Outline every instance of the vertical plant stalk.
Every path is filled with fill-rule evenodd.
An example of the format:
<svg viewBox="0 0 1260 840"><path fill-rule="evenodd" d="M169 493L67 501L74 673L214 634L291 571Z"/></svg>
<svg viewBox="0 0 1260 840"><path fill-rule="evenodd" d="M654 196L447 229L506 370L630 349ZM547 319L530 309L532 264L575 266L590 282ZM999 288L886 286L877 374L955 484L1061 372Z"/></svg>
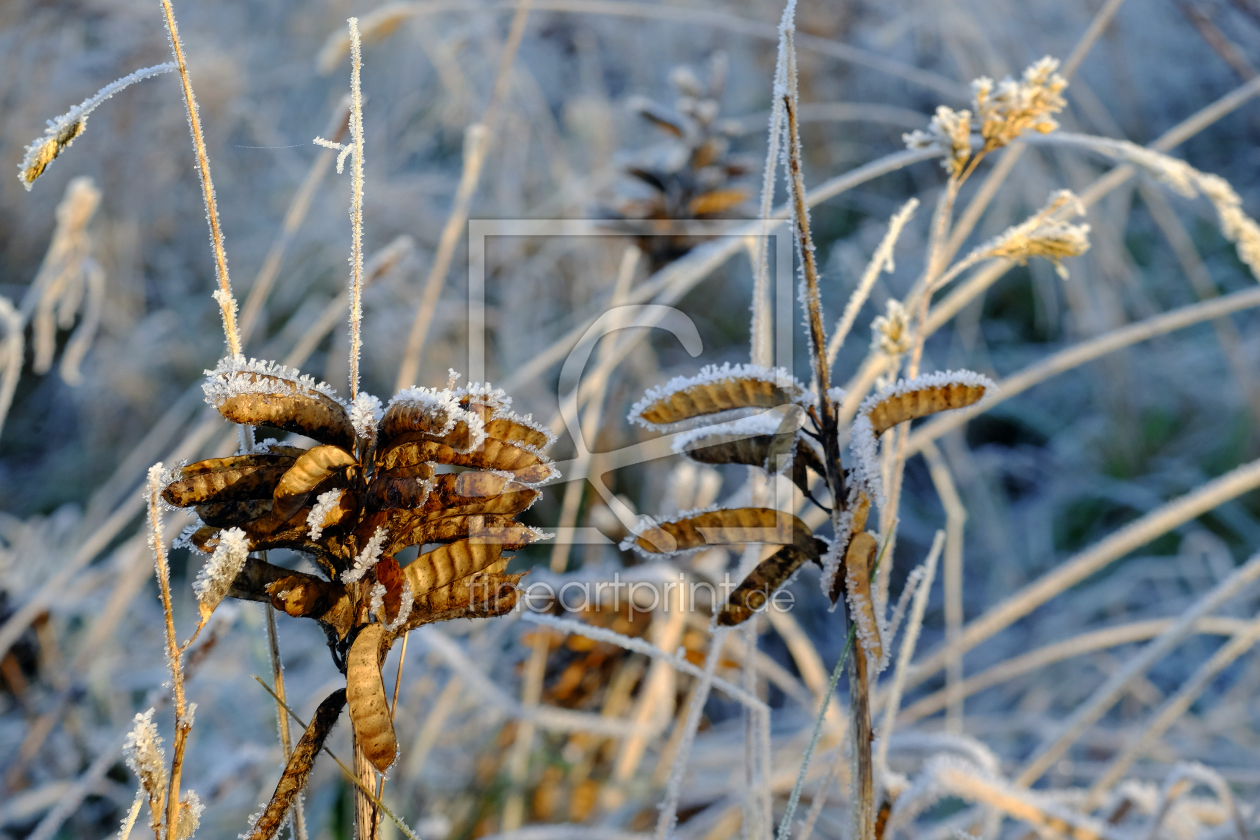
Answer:
<svg viewBox="0 0 1260 840"><path fill-rule="evenodd" d="M354 740L354 765L353 770L357 781L355 803L356 829L355 837L359 840L374 840L378 826L377 811L377 800L373 796L377 779L375 769L363 750L357 736Z"/></svg>
<svg viewBox="0 0 1260 840"><path fill-rule="evenodd" d="M803 294L811 340L810 351L818 392L827 479L832 496L832 523L838 540L848 526L843 520L845 492L840 454L836 407L829 395L829 368L826 358L827 345L822 317L817 270L805 196L797 115L792 91L783 95L789 135L788 152L788 167L794 218L805 286ZM870 712L869 679L866 656L860 641L854 636L855 653L848 661L850 710L853 756L855 762L853 816L856 839L866 840L874 835L874 781L871 751L872 734ZM794 66L794 49L789 49L787 58ZM796 68L792 66L788 76L794 79ZM789 30L785 34L790 46L792 36Z"/></svg>
<svg viewBox="0 0 1260 840"><path fill-rule="evenodd" d="M356 16L348 19L351 47L351 105L349 127L353 161L352 176L352 199L350 214L352 222L350 328L351 335L349 384L351 402L358 397L361 342L363 259L362 244L364 176L363 156L364 152L361 82L361 40Z"/></svg>
<svg viewBox="0 0 1260 840"><path fill-rule="evenodd" d="M288 717L285 710L286 698L284 683L283 666L279 649L274 607L269 603L264 605L270 662L275 690L279 728L279 735L286 766L292 754L292 743ZM307 835L304 818L304 813L300 798L295 798L292 815L294 840L306 840Z"/></svg>
<svg viewBox="0 0 1260 840"><path fill-rule="evenodd" d="M229 352L233 357L241 355L241 345L236 324L237 304L232 292L223 237L205 143L191 81L186 66L186 60L170 0L162 0L164 16L181 82L203 196L215 259L216 278L219 286L213 295L221 310L225 337Z"/></svg>
<svg viewBox="0 0 1260 840"><path fill-rule="evenodd" d="M396 711L407 647L408 636L404 634L402 638L402 643L390 710L391 725L395 719ZM383 795L383 789L386 777L382 775L378 780L376 790L375 800L373 804L372 825L377 825L379 820L380 806Z"/></svg>
<svg viewBox="0 0 1260 840"><path fill-rule="evenodd" d="M166 554L159 497L163 467L160 463L150 469L148 477L148 506L151 543L164 613L168 663L172 677L172 691L175 707L175 727L172 757L166 801L166 818L167 834L173 837L174 827L178 826L179 803L179 785L188 731L191 727L185 698L181 651L176 638L170 584L169 566ZM153 821L158 822L159 818L155 813Z"/></svg>

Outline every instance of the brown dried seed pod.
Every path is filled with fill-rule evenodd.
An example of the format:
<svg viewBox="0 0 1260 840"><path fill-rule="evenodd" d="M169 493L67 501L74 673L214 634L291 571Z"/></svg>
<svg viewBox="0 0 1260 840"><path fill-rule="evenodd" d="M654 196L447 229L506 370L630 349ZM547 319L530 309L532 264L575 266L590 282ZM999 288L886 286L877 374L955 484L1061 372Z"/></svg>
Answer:
<svg viewBox="0 0 1260 840"><path fill-rule="evenodd" d="M794 484L804 491L808 492L810 487L809 470L821 477L826 475L826 468L814 448L802 440L796 447L792 466L791 477Z"/></svg>
<svg viewBox="0 0 1260 840"><path fill-rule="evenodd" d="M748 191L743 189L717 189L697 196L689 202L688 207L690 214L698 218L706 216L718 215L735 208L744 203L749 197Z"/></svg>
<svg viewBox="0 0 1260 840"><path fill-rule="evenodd" d="M432 485L425 479L409 477L394 477L387 474L374 477L367 491L367 506L374 510L415 509L423 506L430 495Z"/></svg>
<svg viewBox="0 0 1260 840"><path fill-rule="evenodd" d="M503 549L500 545L470 542L466 540L459 540L422 554L406 567L404 572L415 596L419 596L484 570L500 560Z"/></svg>
<svg viewBox="0 0 1260 840"><path fill-rule="evenodd" d="M708 546L753 543L795 545L800 550L812 555L815 551L812 533L807 525L794 515L768 508L738 508L717 510L698 514L673 522L661 523L639 535L635 540L636 548L649 553L670 553L693 550Z"/></svg>
<svg viewBox="0 0 1260 840"><path fill-rule="evenodd" d="M288 467L282 464L262 464L223 469L199 471L171 483L162 491L162 498L173 506L184 507L211 502L226 502L269 497Z"/></svg>
<svg viewBox="0 0 1260 840"><path fill-rule="evenodd" d="M785 457L791 452L794 445L794 434L774 435L758 435L753 437L735 436L719 433L699 437L687 444L681 454L696 462L710 464L743 464L769 470L779 457Z"/></svg>
<svg viewBox="0 0 1260 840"><path fill-rule="evenodd" d="M271 584L282 579L295 576L320 580L313 576L297 573L250 556L233 582L227 596L238 599L265 602L272 600L266 589Z"/></svg>
<svg viewBox="0 0 1260 840"><path fill-rule="evenodd" d="M254 373L255 379L276 379L276 393L245 393L226 398L216 406L224 417L232 422L244 425L269 426L313 438L321 443L339 446L348 450L354 447L355 433L345 409L333 399L319 392L291 393L293 383Z"/></svg>
<svg viewBox="0 0 1260 840"><path fill-rule="evenodd" d="M321 702L303 735L295 747L271 799L245 840L271 840L285 821L289 808L305 786L317 755L335 724L347 700L347 690L338 689Z"/></svg>
<svg viewBox="0 0 1260 840"><path fill-rule="evenodd" d="M502 574L501 569L492 573L491 569L499 568L497 564L485 572L454 582L416 598L411 617L400 633L408 631L422 625L461 618L487 618L503 615L515 608L521 594L516 584L525 575L521 574ZM501 565L506 566L506 560L500 560Z"/></svg>
<svg viewBox="0 0 1260 840"><path fill-rule="evenodd" d="M219 502L197 505L193 508L198 516L205 524L221 528L238 526L267 515L272 509L271 498L228 502Z"/></svg>
<svg viewBox="0 0 1260 840"><path fill-rule="evenodd" d="M430 439L441 440L451 435L465 439L469 436L466 422L457 421L454 429L443 431L451 419L448 409L441 406L404 401L398 401L388 406L378 426L378 446L391 446L410 440Z"/></svg>
<svg viewBox="0 0 1260 840"><path fill-rule="evenodd" d="M652 402L638 413L644 421L654 425L667 425L684 421L695 417L742 408L772 408L790 403L800 394L795 384L782 387L774 382L752 377L731 377L705 381L670 393Z"/></svg>
<svg viewBox="0 0 1260 840"><path fill-rule="evenodd" d="M819 555L811 556L793 546L786 546L759 564L730 595L718 613L718 623L726 627L740 624L747 620L768 601L772 594L781 586L809 559L817 560Z"/></svg>
<svg viewBox="0 0 1260 840"><path fill-rule="evenodd" d="M469 542L499 545L503 551L513 551L524 547L539 538L539 532L508 517L495 515L448 516L434 519L422 519L418 513L395 511L397 526L390 528L391 542L386 545L385 553L393 555L407 546L431 543L447 543L466 538Z"/></svg>
<svg viewBox="0 0 1260 840"><path fill-rule="evenodd" d="M870 588L870 579L875 561L878 545L873 535L867 532L861 532L853 537L847 549L844 562L845 582L851 609L856 607L858 614L851 617L857 625L857 639L865 653L875 661L882 659L883 651Z"/></svg>
<svg viewBox="0 0 1260 840"><path fill-rule="evenodd" d="M454 448L438 441L429 440L406 442L378 452L376 463L377 468L387 470L428 462L469 467L485 470L501 470L512 472L517 480L529 484L539 483L552 477L555 472L549 459L502 441L488 439L482 447L471 452L459 452Z"/></svg>
<svg viewBox="0 0 1260 840"><path fill-rule="evenodd" d="M313 490L322 482L340 471L357 464L357 460L352 454L337 446L323 445L314 447L298 458L277 483L273 495L274 503L273 510L276 516L287 519L303 506Z"/></svg>
<svg viewBox="0 0 1260 840"><path fill-rule="evenodd" d="M897 424L947 410L962 408L980 401L986 393L984 385L971 385L957 382L919 389L890 397L873 406L867 413L877 437Z"/></svg>
<svg viewBox="0 0 1260 840"><path fill-rule="evenodd" d="M383 625L376 623L363 627L352 643L346 659L347 698L356 744L376 769L383 772L394 762L397 750L397 742L381 675L380 667L386 631Z"/></svg>
<svg viewBox="0 0 1260 840"><path fill-rule="evenodd" d="M265 588L272 605L290 616L318 618L333 609L339 600L347 597L345 587L340 584L323 580L312 575L298 573L286 575L268 583Z"/></svg>
<svg viewBox="0 0 1260 840"><path fill-rule="evenodd" d="M512 515L527 509L541 493L500 474L485 472L466 472L457 474L446 474L434 477L432 492L421 508L422 512L428 514L438 513L443 516L487 513L503 515Z"/></svg>
<svg viewBox="0 0 1260 840"><path fill-rule="evenodd" d="M294 447L280 447L276 446L266 453L252 453L212 459L207 459L183 466L178 473L179 478L186 479L198 474L226 470L236 470L248 467L274 465L289 466L306 450ZM282 448L284 452L276 452Z"/></svg>
<svg viewBox="0 0 1260 840"><path fill-rule="evenodd" d="M491 439L514 444L519 443L542 450L549 446L553 440L547 432L528 423L521 419L514 419L507 417L494 417L495 407L481 403L472 403L467 406L469 411L476 413L482 418L486 436Z"/></svg>

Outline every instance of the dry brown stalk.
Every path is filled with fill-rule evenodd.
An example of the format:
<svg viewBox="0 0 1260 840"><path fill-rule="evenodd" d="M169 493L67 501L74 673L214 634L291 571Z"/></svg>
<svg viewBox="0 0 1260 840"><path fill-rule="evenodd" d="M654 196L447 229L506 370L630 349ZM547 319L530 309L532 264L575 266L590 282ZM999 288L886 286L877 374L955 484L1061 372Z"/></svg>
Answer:
<svg viewBox="0 0 1260 840"><path fill-rule="evenodd" d="M197 106L176 21L170 0L161 0L166 24L181 81L189 124L194 146L198 170L214 252L216 276L219 287L214 296L220 307L229 355L238 356L241 352L241 344L236 325L236 302L232 292L224 243L207 152Z"/></svg>

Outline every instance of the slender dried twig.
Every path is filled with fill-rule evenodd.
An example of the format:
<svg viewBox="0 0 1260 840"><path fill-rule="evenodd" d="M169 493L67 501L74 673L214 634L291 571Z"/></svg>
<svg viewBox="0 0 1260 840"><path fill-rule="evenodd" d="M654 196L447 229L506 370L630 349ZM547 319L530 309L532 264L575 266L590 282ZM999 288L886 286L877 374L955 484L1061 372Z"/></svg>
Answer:
<svg viewBox="0 0 1260 840"><path fill-rule="evenodd" d="M199 175L215 259L215 266L218 288L213 295L220 307L227 346L230 356L241 355L241 343L236 326L237 304L232 292L223 237L205 143L196 102L176 21L170 0L161 0L165 21L181 80L188 119L194 145Z"/></svg>

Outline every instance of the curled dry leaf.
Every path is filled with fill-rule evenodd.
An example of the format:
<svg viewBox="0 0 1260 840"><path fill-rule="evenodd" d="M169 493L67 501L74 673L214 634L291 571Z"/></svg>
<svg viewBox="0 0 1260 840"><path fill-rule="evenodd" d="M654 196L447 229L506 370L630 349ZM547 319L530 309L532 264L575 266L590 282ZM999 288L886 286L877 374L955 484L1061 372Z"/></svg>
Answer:
<svg viewBox="0 0 1260 840"><path fill-rule="evenodd" d="M294 393L294 388L290 382L276 378L276 393L247 392L225 397L216 407L225 418L237 424L272 427L312 438L322 443L338 446L348 450L353 448L356 435L346 411L338 402L320 392ZM251 374L258 379L268 378L261 374Z"/></svg>
<svg viewBox="0 0 1260 840"><path fill-rule="evenodd" d="M283 824L290 808L306 784L316 756L323 746L347 701L347 689L338 689L321 702L307 728L291 754L284 771L269 802L248 835L244 835L247 840L271 840Z"/></svg>
<svg viewBox="0 0 1260 840"><path fill-rule="evenodd" d="M363 627L351 645L347 660L347 684L346 695L356 743L358 747L378 771L384 772L394 761L397 750L397 742L381 675L380 667L386 631L383 625L374 623Z"/></svg>
<svg viewBox="0 0 1260 840"><path fill-rule="evenodd" d="M273 513L283 520L289 519L304 505L307 499L319 484L337 473L357 464L356 458L344 449L331 445L322 445L314 447L300 456L275 487Z"/></svg>
<svg viewBox="0 0 1260 840"><path fill-rule="evenodd" d="M683 552L701 549L709 546L754 543L792 545L807 553L815 552L813 535L808 526L794 515L769 508L750 508L722 509L689 515L670 522L656 523L642 533L627 540L622 547L633 547L642 552L652 554Z"/></svg>
<svg viewBox="0 0 1260 840"><path fill-rule="evenodd" d="M185 507L212 502L216 503L268 498L292 462L287 463L256 463L216 469L201 469L206 462L191 465L199 469L188 475L189 468L184 468L182 476L162 490L162 498L168 503L177 507ZM237 459L216 459L226 461Z"/></svg>

